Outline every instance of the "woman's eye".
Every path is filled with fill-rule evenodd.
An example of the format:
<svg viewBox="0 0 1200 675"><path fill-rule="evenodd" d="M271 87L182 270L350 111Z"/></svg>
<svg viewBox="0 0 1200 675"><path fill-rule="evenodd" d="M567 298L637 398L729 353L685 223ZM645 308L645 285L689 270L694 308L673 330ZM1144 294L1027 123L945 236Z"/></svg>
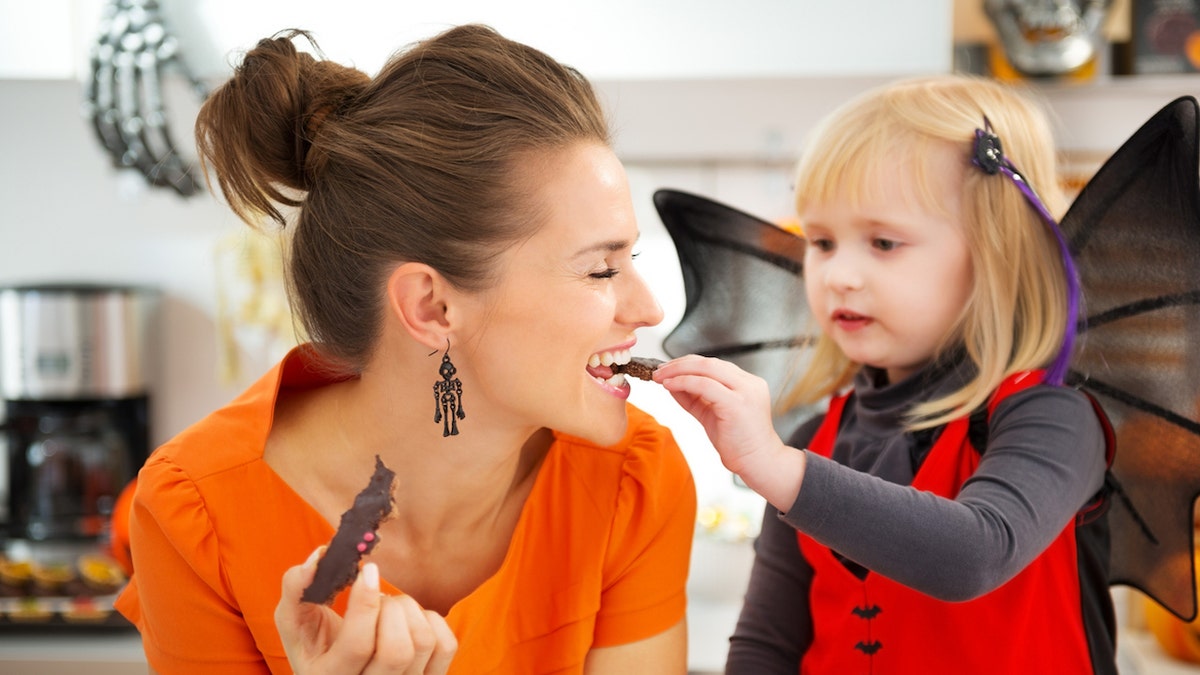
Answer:
<svg viewBox="0 0 1200 675"><path fill-rule="evenodd" d="M591 278L598 279L609 279L619 275L619 269L610 267L603 270L604 271L595 272L589 275Z"/></svg>

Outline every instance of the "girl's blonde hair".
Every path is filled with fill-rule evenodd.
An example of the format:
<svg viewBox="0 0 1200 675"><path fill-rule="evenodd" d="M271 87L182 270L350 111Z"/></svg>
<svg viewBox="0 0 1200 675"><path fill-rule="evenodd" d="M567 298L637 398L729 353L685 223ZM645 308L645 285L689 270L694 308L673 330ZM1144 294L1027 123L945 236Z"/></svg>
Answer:
<svg viewBox="0 0 1200 675"><path fill-rule="evenodd" d="M971 164L976 129L983 128L985 116L1002 142L1004 152L1057 218L1061 216L1065 200L1057 181L1053 136L1048 118L1034 99L1010 86L973 76L947 75L900 81L865 94L832 113L814 132L798 166L795 186L797 212L803 214L808 206L837 199L862 200L880 174L900 172L912 178L906 194L920 207L945 213L945 205L937 203L932 185L952 178L937 170L935 150L950 147L962 158L962 218L972 262L973 289L957 323L940 346L938 356L961 345L977 373L958 391L915 407L909 426L914 429L937 426L977 409L1010 373L1047 366L1059 352L1068 318L1068 286L1055 235L1010 178L989 174ZM813 403L849 385L861 365L850 361L829 336L819 336L807 368L796 377L780 401L783 408Z"/></svg>

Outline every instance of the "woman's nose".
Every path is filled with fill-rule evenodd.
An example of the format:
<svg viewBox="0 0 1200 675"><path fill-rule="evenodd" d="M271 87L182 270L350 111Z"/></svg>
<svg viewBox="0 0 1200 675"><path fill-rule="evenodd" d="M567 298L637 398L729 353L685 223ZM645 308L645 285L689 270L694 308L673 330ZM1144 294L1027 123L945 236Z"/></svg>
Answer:
<svg viewBox="0 0 1200 675"><path fill-rule="evenodd" d="M661 306L641 275L635 269L630 271L626 278L631 282L627 286L624 296L620 300L617 319L622 323L643 326L653 326L658 324L664 319L664 313Z"/></svg>

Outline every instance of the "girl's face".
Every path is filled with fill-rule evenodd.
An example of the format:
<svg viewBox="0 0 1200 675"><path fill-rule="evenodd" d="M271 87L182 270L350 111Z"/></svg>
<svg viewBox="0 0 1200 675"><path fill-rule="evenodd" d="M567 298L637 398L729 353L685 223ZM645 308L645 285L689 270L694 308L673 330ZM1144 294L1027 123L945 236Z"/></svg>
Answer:
<svg viewBox="0 0 1200 675"><path fill-rule="evenodd" d="M600 144L580 143L527 161L542 222L534 234L500 256L500 283L480 297L468 364L458 367L464 379L463 408L472 417L472 399L481 408L478 414L494 418L477 422L484 429L489 423L534 428L547 427L607 445L622 439L626 427L625 402L630 393L628 382L599 380L588 364L592 357L627 359L636 342L635 329L660 323L663 312L633 265L634 246L639 234L624 169L611 150Z"/></svg>
<svg viewBox="0 0 1200 675"><path fill-rule="evenodd" d="M972 262L962 225L961 184L964 172L963 161L948 144L929 163L931 174L941 179L930 189L940 207L937 211L918 205L910 173L903 170L904 163L881 163L894 169L878 171L856 206L842 198L810 206L800 214L807 242L804 273L808 302L823 331L832 338L851 360L885 370L890 383L898 382L926 365L956 325L972 291Z"/></svg>

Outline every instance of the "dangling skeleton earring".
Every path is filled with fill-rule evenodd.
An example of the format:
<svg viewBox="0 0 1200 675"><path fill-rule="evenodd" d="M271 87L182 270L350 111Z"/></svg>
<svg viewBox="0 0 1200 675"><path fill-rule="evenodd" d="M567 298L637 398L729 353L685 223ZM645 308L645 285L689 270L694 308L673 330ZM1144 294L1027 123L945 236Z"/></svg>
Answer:
<svg viewBox="0 0 1200 675"><path fill-rule="evenodd" d="M447 341L447 348L443 356L439 371L442 379L433 385L435 404L435 412L434 421L443 423L443 437L459 434L457 420L465 419L465 413L462 408L462 384L460 379L454 377L457 371L449 356L449 341Z"/></svg>

